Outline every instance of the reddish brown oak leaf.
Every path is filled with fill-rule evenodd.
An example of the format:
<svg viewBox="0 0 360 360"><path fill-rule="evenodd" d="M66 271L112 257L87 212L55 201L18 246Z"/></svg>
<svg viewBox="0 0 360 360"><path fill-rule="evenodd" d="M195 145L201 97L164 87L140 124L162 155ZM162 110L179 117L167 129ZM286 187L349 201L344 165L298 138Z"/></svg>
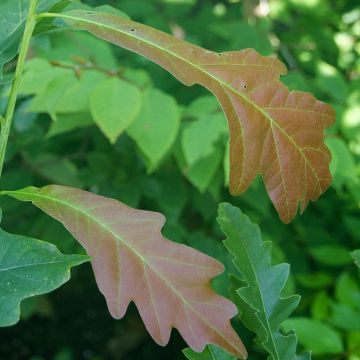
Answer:
<svg viewBox="0 0 360 360"><path fill-rule="evenodd" d="M92 264L98 286L105 297L111 315L116 318L123 317L131 300L135 303L148 331L158 344L164 345L168 343L172 327L176 327L184 339L195 351L202 351L207 343L212 343L218 345L238 357L246 358L246 351L241 341L231 326L230 319L237 314L236 306L228 300L215 293L210 287L210 279L223 272L224 268L218 261L187 246L169 241L160 234L166 218L160 213L133 209L118 201L80 190L63 186L51 185L41 188L29 187L22 190L1 192L24 201L30 201L45 212L62 223L71 234L80 242L92 258Z"/></svg>
<svg viewBox="0 0 360 360"><path fill-rule="evenodd" d="M60 14L46 14L46 16L60 17L72 27L86 30L101 38L142 55L159 64L186 85L200 84L216 95L227 117L230 133L230 192L235 196L246 190L258 174L262 175L267 191L283 222L290 222L296 214L300 204L301 213L311 200L316 200L327 188L331 182L331 175L329 170L330 154L324 143L324 129L333 123L336 114L329 105L317 100L310 94L298 91L290 92L279 80L280 74L286 74L286 66L276 59L262 56L252 49L246 49L234 52L216 53L191 44L152 28L115 15L93 11L74 10Z"/></svg>

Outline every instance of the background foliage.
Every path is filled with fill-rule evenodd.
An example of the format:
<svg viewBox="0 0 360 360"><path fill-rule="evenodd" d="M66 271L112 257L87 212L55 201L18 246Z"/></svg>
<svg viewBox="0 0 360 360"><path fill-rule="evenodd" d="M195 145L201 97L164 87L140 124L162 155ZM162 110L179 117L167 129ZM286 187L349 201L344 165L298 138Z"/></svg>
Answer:
<svg viewBox="0 0 360 360"><path fill-rule="evenodd" d="M132 206L164 212L168 220L163 233L169 238L204 251L223 262L229 273L235 273L230 256L221 242L223 236L216 221L218 203L225 200L237 205L262 229L262 239L272 241L273 264L288 262L291 266L291 274L282 295L301 294L302 300L293 317L282 324L285 331L295 328L302 350L313 350L313 359L360 359L360 287L358 271L349 252L360 247L359 191L360 121L360 43L360 8L357 1L297 0L248 1L172 0L132 0L88 1L92 5L112 4L135 20L155 27L215 51L237 50L251 46L264 55L276 54L289 68L289 75L284 80L289 87L313 92L316 97L332 104L337 109L337 122L328 132L326 141L333 155L331 169L334 179L331 189L292 223L286 226L281 223L267 196L260 179L242 197L232 198L227 193L227 130L224 118L215 99L201 87L186 88L159 67L138 56L107 44L83 32L57 32L34 39L21 90L22 97L17 109L9 145L6 168L0 183L1 189L16 189L29 185L41 186L50 182L84 188L118 199ZM0 359L184 359L181 350L186 346L175 332L168 348L160 348L149 338L134 307L121 322L111 319L102 296L97 290L89 264L73 270L72 280L56 292L27 300L22 305L22 321L15 327L0 330ZM5 215L1 223L7 231L25 234L52 242L64 253L82 252L62 226L32 207L4 197L0 202ZM253 336L235 319L234 323L254 360L265 358L253 342ZM230 281L225 274L214 280L216 290L228 297ZM4 109L9 88L5 85L0 88L0 114ZM10 73L14 63L5 66L5 73Z"/></svg>

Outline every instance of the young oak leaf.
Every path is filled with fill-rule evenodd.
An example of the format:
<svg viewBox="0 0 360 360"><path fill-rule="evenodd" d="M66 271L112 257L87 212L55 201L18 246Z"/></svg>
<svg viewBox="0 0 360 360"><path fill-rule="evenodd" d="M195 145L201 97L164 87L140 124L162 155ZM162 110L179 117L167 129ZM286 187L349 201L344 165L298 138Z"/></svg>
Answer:
<svg viewBox="0 0 360 360"><path fill-rule="evenodd" d="M104 294L111 315L116 318L123 317L131 300L135 303L147 329L157 343L164 345L168 342L172 328L176 327L190 347L201 352L208 343L216 344L239 358L246 358L246 350L230 324L230 319L238 313L235 305L211 290L210 279L223 272L223 266L214 259L186 246L169 241L161 235L161 229L165 222L165 217L159 213L133 209L116 200L107 198L84 191L64 186L51 185L41 188L29 187L22 190L0 192L24 201L30 201L49 215L60 221L83 246L91 257L96 280L100 290Z"/></svg>
<svg viewBox="0 0 360 360"><path fill-rule="evenodd" d="M219 207L217 220L226 238L224 245L234 257L233 261L235 266L241 274L241 279L234 278L236 284L240 282L244 284L235 291L235 301L241 313L242 323L250 330L256 334L255 342L264 348L269 355L268 360L302 360L310 359L310 354L305 354L301 356L296 356L297 338L293 331L289 331L284 335L279 329L283 323L300 303L300 296L294 295L283 297L282 292L289 275L289 264L271 265L271 242L262 241L259 227L251 222L249 218L237 208L228 203L221 203Z"/></svg>
<svg viewBox="0 0 360 360"><path fill-rule="evenodd" d="M217 96L227 117L230 133L230 179L229 184L231 193L237 195L246 190L257 175L261 174L270 197L283 222L290 222L296 214L299 204L302 213L311 199L316 200L327 188L331 182L331 175L329 170L330 154L324 143L324 129L333 123L336 114L329 105L317 100L310 94L298 91L290 92L279 80L280 75L286 74L286 66L277 59L262 56L251 48L233 52L216 53L191 44L150 27L137 23L125 18L95 11L74 10L60 14L44 14L49 17L59 17L72 27L86 30L101 38L151 59L167 70L186 85L201 84Z"/></svg>

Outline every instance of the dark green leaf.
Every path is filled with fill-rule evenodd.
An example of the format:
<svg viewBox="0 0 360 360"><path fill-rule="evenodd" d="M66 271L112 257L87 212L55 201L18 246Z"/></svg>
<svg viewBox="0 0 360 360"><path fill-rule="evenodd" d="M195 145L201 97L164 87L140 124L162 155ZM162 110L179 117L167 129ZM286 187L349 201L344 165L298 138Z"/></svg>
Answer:
<svg viewBox="0 0 360 360"><path fill-rule="evenodd" d="M299 304L300 298L297 294L286 298L281 298L281 292L285 285L289 274L289 264L271 265L271 243L262 241L259 228L254 224L237 208L227 203L219 205L218 220L222 230L227 237L224 244L234 256L234 262L247 286L241 288L236 291L238 296L235 300L240 311L243 324L257 335L255 341L269 353L270 359L279 360L294 360L297 342L295 333L281 334L279 328L281 324L293 311ZM291 328L288 328L286 332L290 332Z"/></svg>
<svg viewBox="0 0 360 360"><path fill-rule="evenodd" d="M69 280L70 276L70 268L90 260L89 256L79 255L62 255L55 246L46 242L23 236L10 234L0 229L0 323L0 327L9 326L14 324L19 320L20 312L20 302L26 298L50 292Z"/></svg>

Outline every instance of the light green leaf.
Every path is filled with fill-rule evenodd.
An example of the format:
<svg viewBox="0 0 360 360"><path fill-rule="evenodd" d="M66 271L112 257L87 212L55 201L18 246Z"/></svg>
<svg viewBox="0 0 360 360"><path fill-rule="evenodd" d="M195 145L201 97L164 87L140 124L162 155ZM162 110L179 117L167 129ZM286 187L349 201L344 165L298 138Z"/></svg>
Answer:
<svg viewBox="0 0 360 360"><path fill-rule="evenodd" d="M20 302L26 298L50 292L69 280L70 276L70 268L90 260L89 256L79 255L64 255L52 244L28 237L8 233L0 229L0 323L0 327L10 326L14 324L19 320L20 312Z"/></svg>
<svg viewBox="0 0 360 360"><path fill-rule="evenodd" d="M201 192L205 192L209 186L217 171L220 165L222 158L222 154L219 149L209 156L196 162L195 164L191 166L187 165L182 152L178 147L175 153L176 158L183 173L192 184Z"/></svg>
<svg viewBox="0 0 360 360"><path fill-rule="evenodd" d="M246 286L240 288L236 291L238 296L234 299L238 306L243 324L257 335L255 342L263 347L270 355L269 359L280 360L292 360L296 358L297 339L295 334L290 332L292 328L287 329L288 335L280 334L279 328L281 324L293 311L299 304L300 298L297 294L283 299L281 294L289 275L289 264L271 265L271 243L262 241L259 228L254 224L237 208L227 203L221 203L218 210L218 222L227 239L223 243L234 256L234 264L239 271Z"/></svg>
<svg viewBox="0 0 360 360"><path fill-rule="evenodd" d="M22 95L37 95L45 92L50 82L56 78L64 76L73 73L71 70L57 67L53 67L48 61L41 58L34 58L26 62L24 73L22 76L20 86L19 93Z"/></svg>
<svg viewBox="0 0 360 360"><path fill-rule="evenodd" d="M329 64L322 61L319 61L317 65L316 71L317 75L315 82L321 89L325 93L331 97L336 101L341 102L345 100L348 94L348 87L345 79L341 72L336 68Z"/></svg>
<svg viewBox="0 0 360 360"><path fill-rule="evenodd" d="M339 333L331 327L319 321L306 318L299 317L297 318L289 319L284 322L281 327L285 332L295 329L297 335L300 343L307 349L311 349L312 352L317 355L328 354L336 354L343 351L343 343Z"/></svg>
<svg viewBox="0 0 360 360"><path fill-rule="evenodd" d="M211 95L203 95L205 96L198 97L187 106L184 112L184 116L187 117L191 117L196 118L207 114L219 112L221 108L215 96Z"/></svg>
<svg viewBox="0 0 360 360"><path fill-rule="evenodd" d="M201 117L194 121L187 124L186 125L182 133L182 146L185 159L190 166L195 164L196 162L209 156L216 150L215 145L221 136L227 134L227 123L223 114L219 112L215 114L208 114Z"/></svg>
<svg viewBox="0 0 360 360"><path fill-rule="evenodd" d="M113 77L105 80L98 84L90 96L90 109L96 123L109 140L114 143L122 132L128 128L131 123L133 123L140 110L141 102L141 93L136 87L118 78Z"/></svg>
<svg viewBox="0 0 360 360"><path fill-rule="evenodd" d="M52 119L56 121L56 113L55 109L57 104L61 99L63 95L69 87L77 81L74 73L70 72L69 73L63 74L57 77L50 81L46 89L33 98L28 110L32 112L44 113L48 113L52 118Z"/></svg>
<svg viewBox="0 0 360 360"><path fill-rule="evenodd" d="M360 268L360 249L359 249L357 250L356 250L352 252L351 253L352 258L355 260L356 261L354 261L356 265Z"/></svg>
<svg viewBox="0 0 360 360"><path fill-rule="evenodd" d="M58 114L57 117L57 121L51 123L50 127L46 135L47 139L53 136L58 135L80 128L86 127L94 124L94 120L89 112L79 112L81 113Z"/></svg>
<svg viewBox="0 0 360 360"><path fill-rule="evenodd" d="M204 351L200 353L198 353L189 348L183 350L183 352L186 358L190 360L236 360L236 358L224 350L214 345L207 345Z"/></svg>
<svg viewBox="0 0 360 360"><path fill-rule="evenodd" d="M82 72L80 78L76 78L75 81L68 86L57 103L54 109L55 113L67 113L84 112L88 111L90 106L89 102L90 94L97 84L106 78L106 75L100 72L92 70L87 70Z"/></svg>
<svg viewBox="0 0 360 360"><path fill-rule="evenodd" d="M148 167L149 171L153 170L171 148L175 141L178 132L180 121L180 112L177 104L174 98L156 89L150 88L144 94L141 109L135 120L127 130L128 135L133 139L149 161Z"/></svg>
<svg viewBox="0 0 360 360"><path fill-rule="evenodd" d="M344 185L346 185L349 181L358 182L358 180L355 167L355 163L352 155L348 149L348 147L344 141L340 139L336 138L327 138L326 143L330 150L332 155L332 159L330 165L330 170L333 177L332 185L337 189Z"/></svg>

